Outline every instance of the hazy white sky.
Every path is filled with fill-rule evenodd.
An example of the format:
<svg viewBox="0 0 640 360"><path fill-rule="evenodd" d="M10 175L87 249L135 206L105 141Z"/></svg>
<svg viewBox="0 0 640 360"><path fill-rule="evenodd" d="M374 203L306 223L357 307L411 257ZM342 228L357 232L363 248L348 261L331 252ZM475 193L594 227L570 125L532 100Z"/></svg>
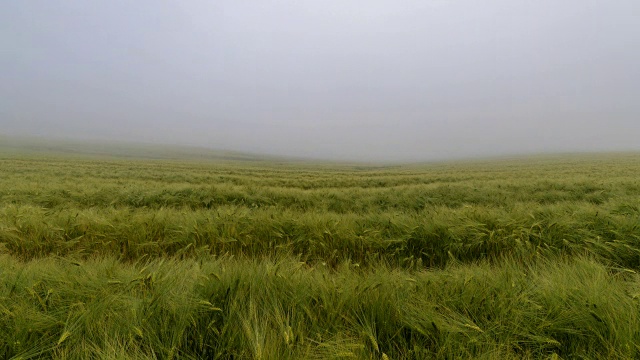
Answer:
<svg viewBox="0 0 640 360"><path fill-rule="evenodd" d="M0 14L0 134L28 135L200 145L215 148L314 157L377 160L412 160L549 151L616 150L640 149L640 0L629 0L373 1L154 1L148 0L72 1L5 1Z"/></svg>

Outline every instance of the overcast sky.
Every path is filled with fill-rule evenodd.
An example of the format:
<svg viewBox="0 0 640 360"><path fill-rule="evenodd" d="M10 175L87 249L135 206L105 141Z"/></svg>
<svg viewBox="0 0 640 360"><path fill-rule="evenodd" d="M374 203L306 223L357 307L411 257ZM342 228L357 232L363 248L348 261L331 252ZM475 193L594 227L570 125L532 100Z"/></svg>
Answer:
<svg viewBox="0 0 640 360"><path fill-rule="evenodd" d="M144 0L74 1L4 1L0 15L0 134L45 136L198 145L212 148L326 158L380 160L418 160L535 152L640 149L640 0L531 0L315 1L170 1Z"/></svg>

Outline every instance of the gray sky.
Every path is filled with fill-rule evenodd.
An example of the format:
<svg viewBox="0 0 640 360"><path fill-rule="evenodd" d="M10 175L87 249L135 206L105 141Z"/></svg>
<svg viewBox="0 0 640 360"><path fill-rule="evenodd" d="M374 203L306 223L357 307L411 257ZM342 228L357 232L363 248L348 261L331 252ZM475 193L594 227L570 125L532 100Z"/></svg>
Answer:
<svg viewBox="0 0 640 360"><path fill-rule="evenodd" d="M224 149L327 158L379 160L415 160L550 151L615 150L640 149L640 1L636 0L370 1L331 0L327 1L168 1L146 0L72 1L4 1L0 15L0 133L197 145Z"/></svg>

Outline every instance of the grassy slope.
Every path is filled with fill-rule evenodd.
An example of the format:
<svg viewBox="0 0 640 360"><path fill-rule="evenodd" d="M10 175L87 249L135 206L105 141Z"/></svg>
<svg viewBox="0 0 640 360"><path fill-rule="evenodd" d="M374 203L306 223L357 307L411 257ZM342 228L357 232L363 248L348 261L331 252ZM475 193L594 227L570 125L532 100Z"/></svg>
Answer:
<svg viewBox="0 0 640 360"><path fill-rule="evenodd" d="M263 162L153 160L29 155L4 153L0 158L0 290L0 353L7 357L143 358L147 357L278 358L510 358L583 357L634 358L640 355L638 311L640 252L640 181L640 156L636 154L561 157L386 167Z"/></svg>
<svg viewBox="0 0 640 360"><path fill-rule="evenodd" d="M0 154L15 156L36 156L49 158L62 156L78 158L125 159L156 159L165 160L169 159L199 161L219 161L223 160L238 161L276 161L284 159L278 157L253 154L231 151L214 150L202 147L132 143L95 140L97 141L53 139L33 137L11 137L0 134Z"/></svg>

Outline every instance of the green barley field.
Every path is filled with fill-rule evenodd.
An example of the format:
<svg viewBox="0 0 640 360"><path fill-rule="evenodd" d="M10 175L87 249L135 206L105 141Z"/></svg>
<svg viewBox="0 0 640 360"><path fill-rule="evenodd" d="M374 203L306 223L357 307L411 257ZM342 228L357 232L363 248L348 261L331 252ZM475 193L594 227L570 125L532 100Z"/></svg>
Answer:
<svg viewBox="0 0 640 360"><path fill-rule="evenodd" d="M47 146L37 151L0 151L0 359L560 359L640 359L640 153L548 156L422 164L390 165L308 162L223 155L219 156L120 154L48 152Z"/></svg>

